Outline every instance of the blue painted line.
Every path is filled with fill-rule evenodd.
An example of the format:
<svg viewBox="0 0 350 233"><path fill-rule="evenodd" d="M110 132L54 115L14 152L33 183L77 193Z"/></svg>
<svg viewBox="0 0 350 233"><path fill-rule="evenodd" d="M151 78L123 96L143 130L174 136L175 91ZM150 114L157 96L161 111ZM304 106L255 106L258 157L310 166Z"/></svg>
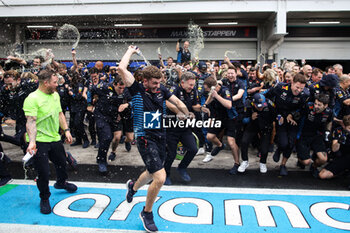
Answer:
<svg viewBox="0 0 350 233"><path fill-rule="evenodd" d="M260 194L238 193L205 192L207 188L203 188L203 192L191 191L162 191L158 194L159 199L154 206L154 219L160 231L183 232L259 232L295 232L300 233L309 232L349 232L343 228L349 226L350 222L349 209L333 208L327 208L322 223L322 216L313 216L312 208L317 210L316 215L320 214L321 203L325 203L332 206L332 202L345 205L350 205L350 196L294 195ZM125 203L125 189L111 188L103 188L79 187L78 192L72 194L50 187L51 193L50 204L58 210L50 215L42 215L39 210L39 195L36 185L19 185L0 197L1 208L0 217L0 223L40 225L64 226L89 228L136 230L144 230L138 215L145 203L139 203L132 207ZM102 213L95 219L60 216L57 213L63 202L79 195L87 195L98 194L103 200L109 200L102 209ZM302 217L306 224L300 228L293 224L283 208L275 206L270 206L258 208L260 211L269 210L276 226L262 226L270 223L267 214L258 222L259 213L252 206L244 205L245 201L251 203L266 203L272 201L297 207L293 210L299 210L301 214L295 214L295 218ZM74 202L69 206L69 210L75 213L91 211L98 202L92 199L82 199ZM126 220L112 220L111 218L116 212L120 216L122 211L127 211L124 206L130 207L131 211L126 216ZM326 225L325 221L332 225L332 220L344 223L333 227ZM146 190L139 190L134 197L145 196ZM236 204L240 203L238 212L234 212ZM190 219L190 223L175 222ZM204 221L206 224L196 224L196 221ZM240 217L234 214L240 213ZM241 224L238 223L241 218Z"/></svg>

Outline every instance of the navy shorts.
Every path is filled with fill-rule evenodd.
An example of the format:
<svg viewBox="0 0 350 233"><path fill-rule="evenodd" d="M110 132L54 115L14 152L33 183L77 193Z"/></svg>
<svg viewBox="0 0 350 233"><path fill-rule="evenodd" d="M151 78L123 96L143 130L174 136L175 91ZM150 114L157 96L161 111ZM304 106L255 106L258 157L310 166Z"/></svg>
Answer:
<svg viewBox="0 0 350 233"><path fill-rule="evenodd" d="M137 137L137 147L146 167L147 171L152 174L164 168L164 163L166 156L166 142L165 138L156 140L147 136Z"/></svg>
<svg viewBox="0 0 350 233"><path fill-rule="evenodd" d="M302 138L298 141L296 146L297 150L297 157L302 160L306 160L311 158L310 155L310 150L313 150L314 153L323 152L327 152L325 144L323 140L323 136L321 135L316 135L318 136L310 137L300 137Z"/></svg>
<svg viewBox="0 0 350 233"><path fill-rule="evenodd" d="M131 132L133 132L133 119L121 119L117 124L117 130L115 131Z"/></svg>

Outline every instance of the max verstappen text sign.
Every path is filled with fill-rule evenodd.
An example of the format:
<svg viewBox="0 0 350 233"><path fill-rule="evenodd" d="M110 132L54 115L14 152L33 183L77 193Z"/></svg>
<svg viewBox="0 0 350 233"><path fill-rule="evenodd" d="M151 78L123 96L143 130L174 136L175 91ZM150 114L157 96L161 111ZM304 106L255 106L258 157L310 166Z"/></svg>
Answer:
<svg viewBox="0 0 350 233"><path fill-rule="evenodd" d="M160 192L154 206L155 221L160 231L183 232L344 232L350 230L350 216L349 211L350 196L343 193L337 196L335 192L330 195L313 195L309 195L307 191L297 191L293 193L289 191L266 190L262 189L258 192L241 189L199 188L187 187L181 191L182 187L165 187L166 190ZM125 190L119 185L106 185L102 188L97 186L83 187L81 183L77 193L71 194L51 187L52 195L50 199L54 214L46 215L40 214L38 192L35 185L27 185L7 186L0 188L0 200L2 207L0 215L0 222L8 224L24 224L62 226L81 228L83 233L84 228L116 229L131 230L143 230L142 223L138 216L146 199L146 190L139 190L132 203L126 203L125 198ZM105 188L110 186L114 188Z"/></svg>

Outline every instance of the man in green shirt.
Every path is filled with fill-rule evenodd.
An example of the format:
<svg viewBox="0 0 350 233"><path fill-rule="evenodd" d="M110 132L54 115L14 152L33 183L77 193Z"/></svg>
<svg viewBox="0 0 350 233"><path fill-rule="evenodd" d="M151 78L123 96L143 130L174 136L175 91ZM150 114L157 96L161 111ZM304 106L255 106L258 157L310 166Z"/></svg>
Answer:
<svg viewBox="0 0 350 233"><path fill-rule="evenodd" d="M43 70L38 74L39 84L39 88L33 92L25 99L23 107L27 120L26 127L28 135L27 138L29 145L27 149L27 152L34 155L34 166L38 173L37 186L40 192L40 196L41 200L40 205L40 213L47 214L51 213L51 207L49 201L50 194L49 185L49 158L54 164L56 169L57 181L53 186L57 189L64 189L70 192L74 192L78 189L74 184L66 182L67 178L68 178L66 170L66 160L65 151L59 133L59 126L63 129L68 143L72 143L72 137L67 126L66 120L61 108L59 95L56 91L58 83L58 78L54 72L47 70Z"/></svg>

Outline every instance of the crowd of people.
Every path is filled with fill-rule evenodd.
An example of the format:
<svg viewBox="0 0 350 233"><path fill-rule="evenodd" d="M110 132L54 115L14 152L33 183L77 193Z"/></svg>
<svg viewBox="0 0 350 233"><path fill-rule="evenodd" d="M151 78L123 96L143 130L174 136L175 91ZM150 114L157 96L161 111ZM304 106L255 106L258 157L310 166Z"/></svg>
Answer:
<svg viewBox="0 0 350 233"><path fill-rule="evenodd" d="M96 158L100 174L106 174L108 160L113 161L116 157L116 150L121 141L125 141L125 147L129 152L132 144L136 144L146 165L148 173L142 175L141 181L128 183L130 201L135 192L134 185L138 188L151 179L156 180L155 184L172 185L170 169L176 156L179 142L184 146L185 154L177 169L182 179L188 183L192 180L186 169L196 155L204 155L203 163L211 162L226 147L231 150L233 158L229 174L244 173L249 166L248 151L253 148L257 148L260 159L260 173L267 173L266 161L270 151L276 164L280 161L280 176L288 176L287 162L292 153L296 152L299 167L303 169L308 165L312 175L317 178L327 179L340 174L350 168L350 100L349 96L350 78L339 63L322 69L308 65L304 60L301 65L294 61L286 61L279 66L274 62L270 64L242 64L225 56L223 61L201 61L191 57L188 40L184 42L182 48L180 39L176 46L177 58L168 57L165 61L160 54L158 63L130 71L129 64L131 55L139 51L138 47L130 47L118 66L104 66L102 61L97 61L94 67L87 69L82 62L77 61L77 50L72 50L73 66L68 68L62 63L55 60L51 50L46 58L39 56L29 62L19 57L9 56L7 65L0 68L0 111L2 123L15 126L15 135L5 135L1 127L0 140L20 146L24 154L28 151L28 141L25 136L28 129L28 118L24 109L24 104L27 97L38 89L44 71L49 71L58 77L56 91L60 98L60 103L62 114L69 117L69 127L60 131L62 141L66 140L66 132L70 131L75 141L71 146L80 146L84 149L91 145L99 149ZM0 186L5 184L12 178L5 169L10 160L0 145ZM76 168L77 162L69 152L65 152L67 163ZM165 171L164 175L152 176L162 169ZM154 163L155 150L159 160ZM152 208L148 204L146 213ZM40 167L36 162L33 166Z"/></svg>

